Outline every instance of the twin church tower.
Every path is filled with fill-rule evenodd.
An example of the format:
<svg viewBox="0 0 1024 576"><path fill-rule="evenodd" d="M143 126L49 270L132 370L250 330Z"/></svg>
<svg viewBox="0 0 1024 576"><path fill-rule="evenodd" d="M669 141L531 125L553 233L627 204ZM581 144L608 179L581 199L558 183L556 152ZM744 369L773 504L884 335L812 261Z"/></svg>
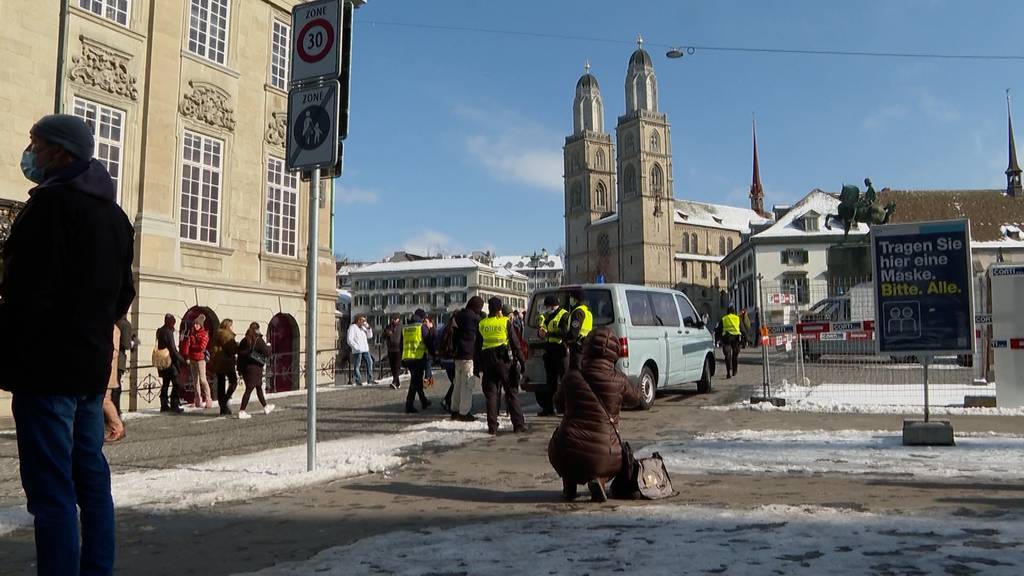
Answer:
<svg viewBox="0 0 1024 576"><path fill-rule="evenodd" d="M642 47L642 39L638 39L638 47L630 57L625 80L625 114L617 118L615 140L605 131L603 98L596 78L587 71L577 82L573 108L573 134L565 139L564 151L566 279L570 283L617 282L676 288L686 291L694 302L703 301L713 310L726 280L719 266L720 260L740 242L751 221L763 221L763 195L755 159L754 182L751 187L751 209L740 208L675 199L670 125L666 115L659 111L657 82L651 57Z"/></svg>

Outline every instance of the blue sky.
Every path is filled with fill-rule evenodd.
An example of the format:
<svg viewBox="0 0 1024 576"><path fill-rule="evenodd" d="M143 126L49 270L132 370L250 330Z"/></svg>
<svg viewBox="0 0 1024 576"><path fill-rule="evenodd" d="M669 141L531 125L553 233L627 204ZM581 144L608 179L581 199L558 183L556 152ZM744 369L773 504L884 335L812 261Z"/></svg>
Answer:
<svg viewBox="0 0 1024 576"><path fill-rule="evenodd" d="M1019 31L1024 19L1024 2L914 0L825 2L811 1L554 0L525 2L478 0L372 0L356 13L351 126L336 202L335 253L362 260L380 259L399 249L457 252L486 248L501 253L530 253L544 247L552 252L564 243L561 146L572 128L571 107L575 84L588 59L603 91L609 133L624 110L623 80L636 35L642 33L659 81L661 109L671 120L676 197L746 206L751 172L751 113L756 114L761 168L767 205L791 203L816 187L831 191L871 176L877 188L1004 188L1006 149L1005 88L1016 94L1014 108L1024 144L1024 60L946 60L742 53L698 49L690 56L671 61L664 56L666 45L1024 55ZM548 38L437 29L430 26L507 30L599 40Z"/></svg>

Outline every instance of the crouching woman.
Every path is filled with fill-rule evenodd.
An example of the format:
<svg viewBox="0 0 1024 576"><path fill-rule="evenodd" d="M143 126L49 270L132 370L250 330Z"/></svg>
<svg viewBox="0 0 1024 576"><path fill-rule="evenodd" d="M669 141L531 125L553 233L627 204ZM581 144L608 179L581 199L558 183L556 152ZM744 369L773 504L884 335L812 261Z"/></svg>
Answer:
<svg viewBox="0 0 1024 576"><path fill-rule="evenodd" d="M620 347L618 340L611 330L604 328L592 331L583 347L581 369L573 369L563 378L556 395L556 406L564 400L565 412L563 420L549 442L548 453L550 463L563 480L563 499L570 500L576 498L578 484L588 484L593 501L606 501L605 485L620 472L623 462L621 442L617 429L621 407L634 407L639 401L639 390L628 382L626 376L616 370L615 364L619 357Z"/></svg>

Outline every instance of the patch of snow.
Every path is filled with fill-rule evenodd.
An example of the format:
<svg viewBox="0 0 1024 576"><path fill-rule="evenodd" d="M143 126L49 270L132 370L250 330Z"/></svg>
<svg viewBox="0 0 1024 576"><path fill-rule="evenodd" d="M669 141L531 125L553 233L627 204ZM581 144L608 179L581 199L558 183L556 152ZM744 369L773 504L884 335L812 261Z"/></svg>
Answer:
<svg viewBox="0 0 1024 576"><path fill-rule="evenodd" d="M0 508L0 536L24 528L32 526L33 519L24 506L17 506L8 508Z"/></svg>
<svg viewBox="0 0 1024 576"><path fill-rule="evenodd" d="M661 443L638 450L638 457L657 451L662 455L669 470L676 473L691 474L737 473L744 474L865 474L885 476L899 475L920 478L964 478L1014 481L1024 479L1024 437L989 434L956 436L956 447L911 447L902 445L902 436L899 432L846 430L840 431L740 430L701 434L687 441Z"/></svg>
<svg viewBox="0 0 1024 576"><path fill-rule="evenodd" d="M660 505L620 510L545 516L453 527L393 532L325 550L308 560L281 564L249 575L272 576L375 574L425 575L430 574L471 574L478 576L561 574L783 574L806 575L835 574L905 574L982 573L993 576L1018 575L1024 564L1024 523L1017 521L889 516L818 507L768 506L742 511Z"/></svg>
<svg viewBox="0 0 1024 576"><path fill-rule="evenodd" d="M761 224L769 221L751 209L738 207L685 200L675 200L675 207L674 222L678 224L689 224L712 228L736 231L743 233L749 233L751 224Z"/></svg>
<svg viewBox="0 0 1024 576"><path fill-rule="evenodd" d="M494 256L492 263L495 268L510 268L520 272L533 271L529 255L510 255L506 256ZM563 269L563 265L561 257L556 254L548 254L547 259L540 261L537 271L558 271Z"/></svg>

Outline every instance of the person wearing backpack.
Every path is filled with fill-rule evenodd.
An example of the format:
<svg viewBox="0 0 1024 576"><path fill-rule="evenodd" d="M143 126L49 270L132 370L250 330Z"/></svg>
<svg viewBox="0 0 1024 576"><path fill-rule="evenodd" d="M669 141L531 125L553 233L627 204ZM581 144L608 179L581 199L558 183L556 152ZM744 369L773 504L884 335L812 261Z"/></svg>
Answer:
<svg viewBox="0 0 1024 576"><path fill-rule="evenodd" d="M619 357L620 345L614 333L605 327L593 331L583 345L581 368L571 370L563 379L556 393L556 402L564 402L565 412L562 422L555 431L548 445L548 460L563 481L562 498L570 501L576 498L578 485L587 483L593 501L604 502L607 498L605 485L621 471L623 464L623 449L618 430L619 414L622 407L632 407L639 403L640 393L637 387L630 384L625 375L615 369L615 364Z"/></svg>
<svg viewBox="0 0 1024 576"><path fill-rule="evenodd" d="M484 302L480 296L472 296L465 307L456 313L452 319L452 353L454 361L455 375L451 408L452 420L473 421L473 401L474 381L471 377L475 371L479 334L479 326Z"/></svg>

